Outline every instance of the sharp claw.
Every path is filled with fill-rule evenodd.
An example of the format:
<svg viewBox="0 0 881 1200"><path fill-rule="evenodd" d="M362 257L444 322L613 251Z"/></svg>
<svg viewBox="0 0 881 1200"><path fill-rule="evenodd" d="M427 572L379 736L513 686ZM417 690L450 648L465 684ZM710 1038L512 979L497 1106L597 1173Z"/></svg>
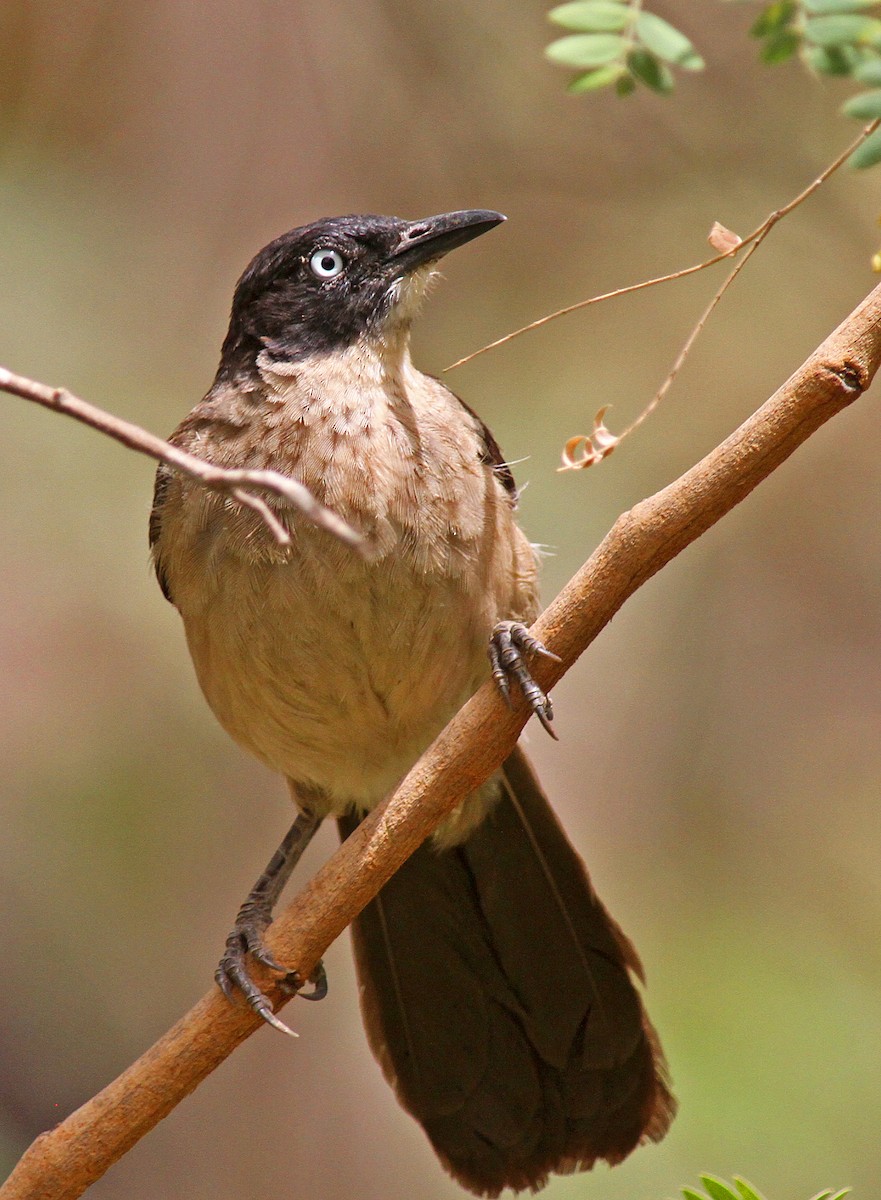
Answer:
<svg viewBox="0 0 881 1200"><path fill-rule="evenodd" d="M287 968L280 964L277 960L267 948L262 945L249 945L248 950L255 959L271 970L281 973L287 973Z"/></svg>
<svg viewBox="0 0 881 1200"><path fill-rule="evenodd" d="M559 737L552 724L552 716L543 706L535 710L535 714L544 729L554 740L559 741Z"/></svg>
<svg viewBox="0 0 881 1200"><path fill-rule="evenodd" d="M239 992L253 1012L265 1022L280 1031L292 1037L300 1037L297 1033L284 1024L273 1012L269 998L259 990L247 974L242 964L234 961L224 961L215 972L215 980L226 997L231 1003L235 1003L235 993Z"/></svg>
<svg viewBox="0 0 881 1200"><path fill-rule="evenodd" d="M507 677L501 662L500 652L495 640L490 639L488 652L491 668L492 677L499 691L511 708L509 688Z"/></svg>
<svg viewBox="0 0 881 1200"><path fill-rule="evenodd" d="M268 1000L265 1007L252 1004L251 1006L254 1012L265 1022L284 1034L294 1038L299 1038L299 1034L294 1031L278 1018L277 1018L268 1005Z"/></svg>
<svg viewBox="0 0 881 1200"><path fill-rule="evenodd" d="M325 998L328 992L328 984L327 975L322 962L319 962L312 975L309 980L312 986L312 992L299 991L300 998L311 1001L319 1001Z"/></svg>
<svg viewBox="0 0 881 1200"><path fill-rule="evenodd" d="M214 975L215 980L226 998L230 1003L234 1002L234 988L232 982L223 968L218 967Z"/></svg>

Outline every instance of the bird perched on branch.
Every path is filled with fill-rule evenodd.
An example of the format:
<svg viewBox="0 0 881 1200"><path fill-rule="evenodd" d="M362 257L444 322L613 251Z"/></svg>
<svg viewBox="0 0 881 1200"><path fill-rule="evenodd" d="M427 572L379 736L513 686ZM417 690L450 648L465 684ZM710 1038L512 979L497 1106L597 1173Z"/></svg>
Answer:
<svg viewBox="0 0 881 1200"><path fill-rule="evenodd" d="M291 534L291 545L281 546L254 510L161 466L157 477L150 537L159 583L181 615L200 684L217 718L235 740L287 779L299 815L242 907L216 974L227 996L239 994L269 1023L285 1028L249 974L249 955L284 973L263 942L274 905L300 853L324 817L335 817L344 836L391 791L456 711L492 672L504 694L523 700L549 730L552 706L528 672L529 657L547 652L527 631L537 612L536 555L515 520L515 482L490 431L445 385L415 369L409 355L410 324L441 257L505 220L499 213L469 209L413 222L376 215L320 220L275 239L254 258L238 284L214 385L173 434L171 442L220 466L276 470L296 479L364 536L371 552L366 559L295 514L274 509ZM495 776L454 810L357 919L352 931L369 1043L402 1105L421 1123L445 1167L470 1191L486 1196L544 1185L549 1174L620 1161L641 1142L662 1138L675 1112L661 1051L632 977L642 975L635 950L598 899L522 752L517 748ZM319 973L312 996L325 990Z"/></svg>

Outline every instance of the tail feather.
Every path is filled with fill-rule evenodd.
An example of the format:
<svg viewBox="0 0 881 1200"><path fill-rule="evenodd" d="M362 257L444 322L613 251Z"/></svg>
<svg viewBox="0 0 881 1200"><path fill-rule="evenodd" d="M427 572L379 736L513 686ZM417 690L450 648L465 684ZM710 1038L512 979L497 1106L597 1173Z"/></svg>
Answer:
<svg viewBox="0 0 881 1200"><path fill-rule="evenodd" d="M637 953L596 897L581 860L570 845L520 749L505 762L502 799L464 845L441 851L428 842L405 864L352 926L364 1018L370 1044L401 1103L422 1125L449 1172L476 1195L497 1196L504 1187L538 1190L550 1173L589 1169L599 1158L617 1164L641 1142L662 1139L675 1113L661 1050L631 975L642 976ZM339 822L345 836L355 825L354 817Z"/></svg>

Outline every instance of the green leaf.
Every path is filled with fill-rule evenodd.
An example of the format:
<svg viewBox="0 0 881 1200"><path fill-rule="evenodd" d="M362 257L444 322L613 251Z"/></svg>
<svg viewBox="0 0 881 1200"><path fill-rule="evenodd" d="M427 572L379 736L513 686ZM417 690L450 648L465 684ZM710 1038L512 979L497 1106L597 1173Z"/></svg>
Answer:
<svg viewBox="0 0 881 1200"><path fill-rule="evenodd" d="M625 74L616 82L616 92L619 97L625 97L633 93L636 88L636 83L631 74Z"/></svg>
<svg viewBox="0 0 881 1200"><path fill-rule="evenodd" d="M865 169L872 166L881 161L881 129L877 129L853 152L848 161L850 166L859 169Z"/></svg>
<svg viewBox="0 0 881 1200"><path fill-rule="evenodd" d="M627 57L627 65L633 76L651 89L661 94L669 94L674 89L675 81L673 76L669 69L652 54L644 49L636 49Z"/></svg>
<svg viewBox="0 0 881 1200"><path fill-rule="evenodd" d="M806 58L811 69L818 73L833 76L850 76L854 74L857 52L853 47L845 46L827 48L816 46L809 46L806 50Z"/></svg>
<svg viewBox="0 0 881 1200"><path fill-rule="evenodd" d="M545 50L545 54L551 61L566 66L578 68L588 68L602 66L622 57L627 47L627 41L620 36L609 34L578 34L562 38L550 44Z"/></svg>
<svg viewBox="0 0 881 1200"><path fill-rule="evenodd" d="M801 45L801 39L797 33L785 30L767 39L760 52L760 60L770 65L775 65L788 60L798 51Z"/></svg>
<svg viewBox="0 0 881 1200"><path fill-rule="evenodd" d="M707 1197L702 1193L694 1189L688 1187L684 1187L681 1189L684 1200L707 1200Z"/></svg>
<svg viewBox="0 0 881 1200"><path fill-rule="evenodd" d="M804 35L807 40L824 47L839 46L843 44L866 44L881 35L881 20L860 15L842 15L833 16L822 16L809 19L804 23Z"/></svg>
<svg viewBox="0 0 881 1200"><path fill-rule="evenodd" d="M764 1200L764 1198L749 1182L738 1176L734 1176L733 1181L736 1188L743 1200Z"/></svg>
<svg viewBox="0 0 881 1200"><path fill-rule="evenodd" d="M870 86L881 86L881 59L871 59L857 65L853 71L853 76L859 81Z"/></svg>
<svg viewBox="0 0 881 1200"><path fill-rule="evenodd" d="M638 37L646 49L659 58L688 70L701 70L705 66L703 61L688 38L665 20L652 13L641 11L636 18L636 29Z"/></svg>
<svg viewBox="0 0 881 1200"><path fill-rule="evenodd" d="M832 1195L832 1189L827 1189L813 1197L812 1200L828 1200Z"/></svg>
<svg viewBox="0 0 881 1200"><path fill-rule="evenodd" d="M629 6L616 0L574 0L574 2L561 5L551 10L548 15L550 20L566 28L581 32L617 32L626 28L632 22L632 15Z"/></svg>
<svg viewBox="0 0 881 1200"><path fill-rule="evenodd" d="M734 1190L724 1181L714 1176L705 1174L700 1176L701 1181L712 1200L740 1200L740 1198Z"/></svg>
<svg viewBox="0 0 881 1200"><path fill-rule="evenodd" d="M828 15L848 13L854 13L874 7L879 0L803 0L804 10L813 15Z"/></svg>
<svg viewBox="0 0 881 1200"><path fill-rule="evenodd" d="M750 30L751 35L755 37L764 37L779 32L791 23L797 11L795 0L776 0L762 12Z"/></svg>
<svg viewBox="0 0 881 1200"><path fill-rule="evenodd" d="M859 94L849 99L841 108L844 115L866 122L881 119L881 88Z"/></svg>
<svg viewBox="0 0 881 1200"><path fill-rule="evenodd" d="M621 64L614 64L593 70L579 76L568 85L567 92L571 94L578 94L588 91L596 90L616 84L624 75L625 69Z"/></svg>
<svg viewBox="0 0 881 1200"><path fill-rule="evenodd" d="M831 1200L843 1200L843 1198L850 1194L851 1190L850 1186L842 1189L836 1193L831 1197Z"/></svg>

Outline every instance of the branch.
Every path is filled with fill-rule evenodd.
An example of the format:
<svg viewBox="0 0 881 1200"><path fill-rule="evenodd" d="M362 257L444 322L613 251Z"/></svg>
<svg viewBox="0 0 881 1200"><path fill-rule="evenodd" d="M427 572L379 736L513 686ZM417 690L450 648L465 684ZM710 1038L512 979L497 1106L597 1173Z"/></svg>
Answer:
<svg viewBox="0 0 881 1200"><path fill-rule="evenodd" d="M101 432L134 450L166 464L173 469L198 480L208 489L229 494L239 503L256 511L280 545L290 545L290 534L261 495L268 493L300 513L304 518L360 552L365 554L364 538L333 512L319 503L304 485L275 471L225 469L190 454L136 425L99 409L62 388L54 388L15 374L0 366L0 390L34 402L75 419Z"/></svg>
<svg viewBox="0 0 881 1200"><path fill-rule="evenodd" d="M532 630L562 661L537 660L534 674L547 689L560 679L624 603L643 583L735 506L826 421L853 402L867 388L881 362L881 284L774 395L722 444L674 483L621 516L593 555L542 615ZM369 816L274 922L267 937L274 954L308 976L324 951L449 811L499 766L513 747L527 717L509 711L488 682L469 701L409 773L392 798ZM80 1194L169 1112L262 1023L247 1008L230 1006L215 988L123 1074L54 1129L37 1138L0 1191L0 1200L67 1200ZM261 971L259 981L279 1005L283 1000L271 979Z"/></svg>

